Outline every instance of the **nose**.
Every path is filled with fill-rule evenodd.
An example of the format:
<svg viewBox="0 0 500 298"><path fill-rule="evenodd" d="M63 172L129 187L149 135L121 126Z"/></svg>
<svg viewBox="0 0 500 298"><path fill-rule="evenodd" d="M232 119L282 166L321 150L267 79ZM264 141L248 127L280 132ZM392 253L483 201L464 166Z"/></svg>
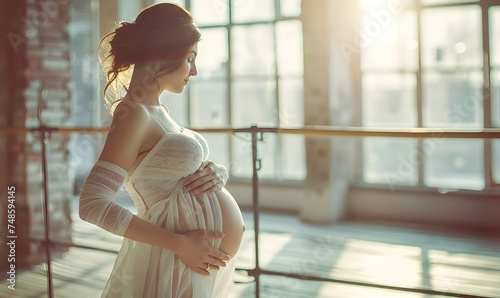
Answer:
<svg viewBox="0 0 500 298"><path fill-rule="evenodd" d="M199 73L197 73L197 69L195 63L193 62L191 66L190 74L191 76L195 76Z"/></svg>

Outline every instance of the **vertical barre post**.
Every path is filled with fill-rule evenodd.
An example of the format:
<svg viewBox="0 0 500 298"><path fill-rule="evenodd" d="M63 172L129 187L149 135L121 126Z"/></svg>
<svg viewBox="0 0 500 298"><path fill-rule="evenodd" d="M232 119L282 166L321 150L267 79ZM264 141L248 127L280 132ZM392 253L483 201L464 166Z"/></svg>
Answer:
<svg viewBox="0 0 500 298"><path fill-rule="evenodd" d="M46 135L47 133L46 129L42 125L41 134L41 149L42 173L43 183L44 201L43 199L44 207L43 211L44 219L44 234L45 238L44 245L46 256L47 268L46 266L47 278L47 292L49 297L52 298L54 297L52 280L51 261L51 251L52 247L49 235L50 228L49 213L49 206L48 202L49 198L48 194L47 175L46 152L46 143L47 139Z"/></svg>
<svg viewBox="0 0 500 298"><path fill-rule="evenodd" d="M254 125L251 126L252 140L252 160L253 170L252 183L253 205L254 231L255 237L254 243L255 245L255 269L256 273L255 278L255 297L258 298L260 297L260 284L259 279L260 275L259 254L259 209L258 194L257 155L257 139L258 127Z"/></svg>

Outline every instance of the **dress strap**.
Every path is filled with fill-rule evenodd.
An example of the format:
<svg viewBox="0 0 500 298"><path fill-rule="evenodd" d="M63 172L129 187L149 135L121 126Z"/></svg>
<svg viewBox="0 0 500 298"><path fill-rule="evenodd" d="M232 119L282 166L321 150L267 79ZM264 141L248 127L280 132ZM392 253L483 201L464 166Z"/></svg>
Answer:
<svg viewBox="0 0 500 298"><path fill-rule="evenodd" d="M161 128L164 132L167 132L156 118L151 112L150 114L157 123Z"/></svg>
<svg viewBox="0 0 500 298"><path fill-rule="evenodd" d="M155 120L165 133L174 133L176 132L172 132L166 131L160 123L152 113L149 114L153 117L154 121ZM178 126L180 127L180 133L182 134L184 132L184 128L182 126Z"/></svg>

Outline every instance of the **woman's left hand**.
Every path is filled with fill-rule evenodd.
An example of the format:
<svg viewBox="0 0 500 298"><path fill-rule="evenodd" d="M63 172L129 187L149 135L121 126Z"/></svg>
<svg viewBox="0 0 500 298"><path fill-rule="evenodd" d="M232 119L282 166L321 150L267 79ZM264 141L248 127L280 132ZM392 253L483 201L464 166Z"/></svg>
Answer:
<svg viewBox="0 0 500 298"><path fill-rule="evenodd" d="M209 194L221 189L225 183L225 177L227 180L227 170L222 166L217 165L211 161L207 160L201 163L201 165L197 171L187 179L184 182L184 187L188 193L189 192L193 191L194 195L198 195L204 192L207 194Z"/></svg>

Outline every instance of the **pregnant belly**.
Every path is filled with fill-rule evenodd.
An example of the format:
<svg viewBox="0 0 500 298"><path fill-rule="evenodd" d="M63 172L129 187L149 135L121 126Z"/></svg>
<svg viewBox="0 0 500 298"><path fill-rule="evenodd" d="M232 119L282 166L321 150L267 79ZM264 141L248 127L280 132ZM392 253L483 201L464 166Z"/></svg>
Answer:
<svg viewBox="0 0 500 298"><path fill-rule="evenodd" d="M245 229L243 218L240 209L232 195L224 188L215 193L221 207L221 211L223 222L223 228L222 232L226 235L221 241L219 249L227 254L232 258L235 256L240 247Z"/></svg>

